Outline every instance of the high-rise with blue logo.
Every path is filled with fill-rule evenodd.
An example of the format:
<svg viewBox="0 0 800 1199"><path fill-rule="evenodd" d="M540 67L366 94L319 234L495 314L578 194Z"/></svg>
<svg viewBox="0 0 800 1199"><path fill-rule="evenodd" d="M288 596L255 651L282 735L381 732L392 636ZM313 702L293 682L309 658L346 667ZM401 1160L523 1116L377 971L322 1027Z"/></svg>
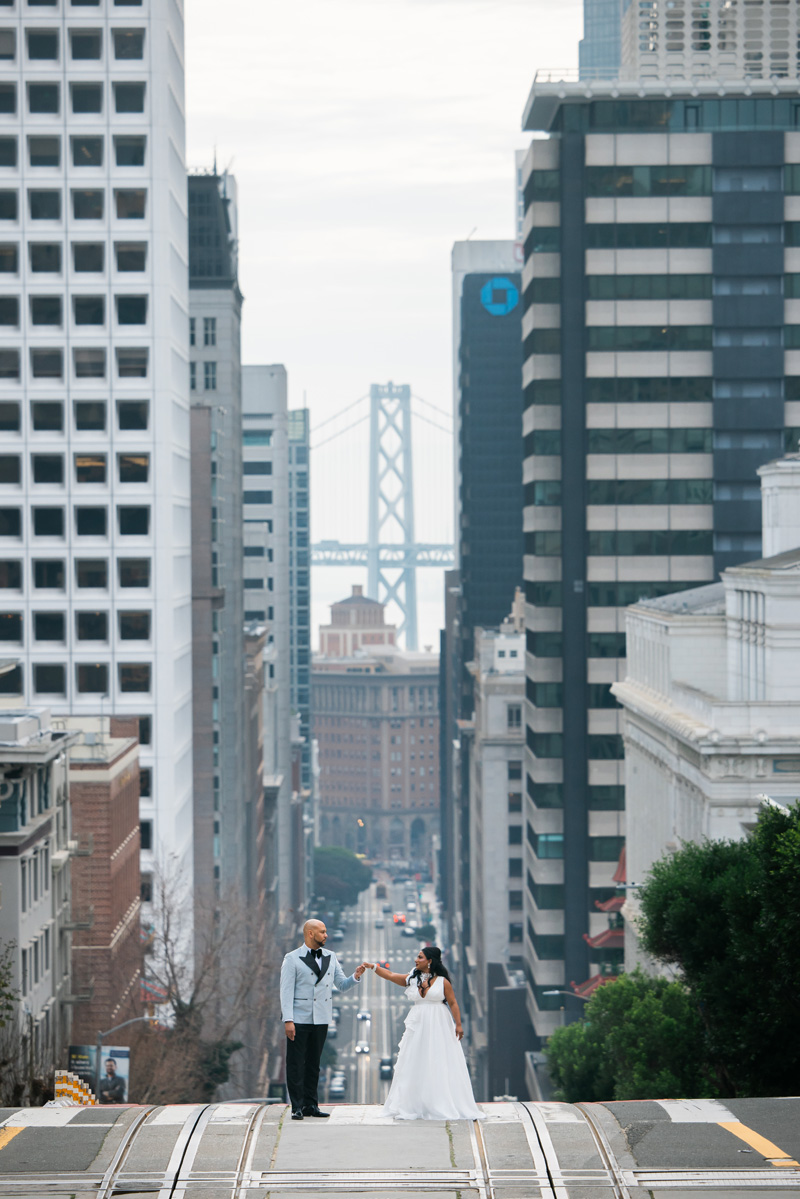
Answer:
<svg viewBox="0 0 800 1199"><path fill-rule="evenodd" d="M505 618L522 577L522 413L521 278L512 241L456 242L453 251L455 474L456 547L462 587L461 619L466 662L471 655L472 631L476 626L495 627Z"/></svg>

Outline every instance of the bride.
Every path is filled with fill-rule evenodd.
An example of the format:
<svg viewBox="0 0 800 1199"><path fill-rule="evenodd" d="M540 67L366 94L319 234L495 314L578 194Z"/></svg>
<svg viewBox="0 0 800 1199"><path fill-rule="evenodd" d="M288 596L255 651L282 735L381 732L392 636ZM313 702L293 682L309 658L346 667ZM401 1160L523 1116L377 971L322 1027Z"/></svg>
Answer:
<svg viewBox="0 0 800 1199"><path fill-rule="evenodd" d="M393 973L381 966L366 964L380 977L403 987L412 1005L405 1021L405 1030L400 1042L393 1080L383 1110L384 1115L406 1120L421 1119L433 1120L482 1119L483 1115L475 1103L463 1050L459 1043L463 1036L459 1007L446 969L442 962L440 948L427 945L418 952L413 971L407 975Z"/></svg>

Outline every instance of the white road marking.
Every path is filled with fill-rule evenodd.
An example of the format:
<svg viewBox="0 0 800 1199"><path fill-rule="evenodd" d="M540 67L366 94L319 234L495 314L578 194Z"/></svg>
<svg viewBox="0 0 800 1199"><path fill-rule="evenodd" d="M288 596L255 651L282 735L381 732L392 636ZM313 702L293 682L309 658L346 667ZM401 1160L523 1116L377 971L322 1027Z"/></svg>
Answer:
<svg viewBox="0 0 800 1199"><path fill-rule="evenodd" d="M681 1100L660 1100L656 1101L666 1112L672 1122L681 1123L700 1123L741 1122L724 1105L717 1100L711 1099L699 1099L695 1100L683 1099Z"/></svg>

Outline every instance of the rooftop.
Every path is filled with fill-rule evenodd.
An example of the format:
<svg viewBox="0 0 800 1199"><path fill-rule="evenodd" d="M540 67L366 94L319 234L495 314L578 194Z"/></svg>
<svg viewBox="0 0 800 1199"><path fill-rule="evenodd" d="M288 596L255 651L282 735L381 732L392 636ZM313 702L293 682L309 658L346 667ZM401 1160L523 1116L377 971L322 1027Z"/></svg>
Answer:
<svg viewBox="0 0 800 1199"><path fill-rule="evenodd" d="M563 105L573 106L592 101L624 101L627 107L615 111L608 108L595 112L585 126L577 124L575 131L598 132L605 129L622 128L629 132L648 132L653 129L669 132L701 132L713 129L772 128L793 128L796 120L792 99L797 106L797 81L785 78L756 79L680 78L623 80L619 79L579 79L575 68L537 71L523 114L522 128L527 131L556 132L556 120ZM722 107L719 101L738 97L748 102L776 99L783 102L762 112L755 108ZM645 106L636 105L636 101L645 101Z"/></svg>
<svg viewBox="0 0 800 1199"><path fill-rule="evenodd" d="M718 582L650 599L642 599L632 606L673 614L711 615L725 613L725 589L722 583Z"/></svg>

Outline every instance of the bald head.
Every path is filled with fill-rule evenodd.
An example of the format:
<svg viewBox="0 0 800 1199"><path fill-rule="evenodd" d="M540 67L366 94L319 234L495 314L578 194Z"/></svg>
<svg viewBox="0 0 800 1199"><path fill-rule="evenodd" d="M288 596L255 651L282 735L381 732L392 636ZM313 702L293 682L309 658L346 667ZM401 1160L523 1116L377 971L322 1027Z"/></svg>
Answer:
<svg viewBox="0 0 800 1199"><path fill-rule="evenodd" d="M304 944L309 948L316 949L324 947L327 939L327 931L324 922L317 919L311 919L306 921L303 927Z"/></svg>

